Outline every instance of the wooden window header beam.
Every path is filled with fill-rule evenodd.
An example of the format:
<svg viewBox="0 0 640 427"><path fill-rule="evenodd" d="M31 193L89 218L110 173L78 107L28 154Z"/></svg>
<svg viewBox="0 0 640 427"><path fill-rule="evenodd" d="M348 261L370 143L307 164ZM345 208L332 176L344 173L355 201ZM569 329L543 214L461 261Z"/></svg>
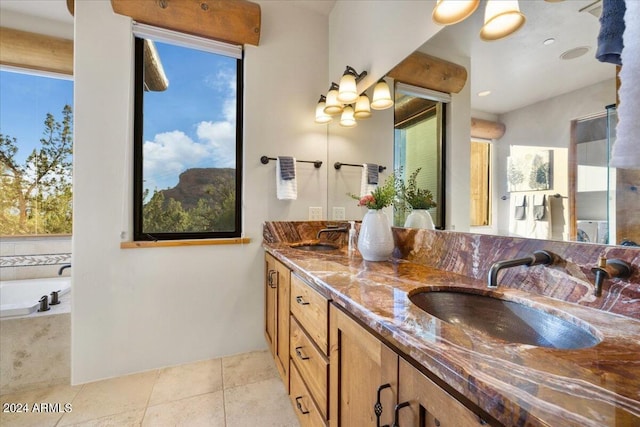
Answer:
<svg viewBox="0 0 640 427"><path fill-rule="evenodd" d="M484 139L491 140L497 140L501 138L504 134L506 130L506 126L502 123L485 120L471 117L471 137Z"/></svg>
<svg viewBox="0 0 640 427"><path fill-rule="evenodd" d="M7 28L0 26L0 64L10 66L69 75L73 75L73 41L66 39Z"/></svg>
<svg viewBox="0 0 640 427"><path fill-rule="evenodd" d="M207 38L239 45L249 44L257 46L259 44L261 24L261 10L258 4L243 0L111 0L113 12L130 17L137 22Z"/></svg>
<svg viewBox="0 0 640 427"><path fill-rule="evenodd" d="M459 93L466 84L467 76L467 71L463 66L428 55L421 52L415 52L406 58L390 71L387 75L397 81L424 88L446 93Z"/></svg>

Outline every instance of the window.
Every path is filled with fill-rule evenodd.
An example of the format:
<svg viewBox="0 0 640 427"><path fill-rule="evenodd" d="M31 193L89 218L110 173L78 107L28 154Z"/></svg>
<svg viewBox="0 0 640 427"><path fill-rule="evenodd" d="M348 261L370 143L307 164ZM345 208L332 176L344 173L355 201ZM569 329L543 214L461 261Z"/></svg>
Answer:
<svg viewBox="0 0 640 427"><path fill-rule="evenodd" d="M70 77L13 68L3 68L0 72L0 235L19 235L70 234L72 230L72 190L73 82Z"/></svg>
<svg viewBox="0 0 640 427"><path fill-rule="evenodd" d="M445 146L446 103L450 101L450 95L406 84L396 81L394 113L394 169L401 170L406 184L413 173L417 173L415 179L417 188L430 191L436 205L428 210L433 220L436 229L445 229ZM403 226L409 212L404 209L397 209L394 213L394 225Z"/></svg>
<svg viewBox="0 0 640 427"><path fill-rule="evenodd" d="M145 31L142 25L136 33L135 47L134 196L134 240L154 240L228 238L241 236L242 117L242 53L234 47L157 29ZM232 55L215 47L231 49Z"/></svg>

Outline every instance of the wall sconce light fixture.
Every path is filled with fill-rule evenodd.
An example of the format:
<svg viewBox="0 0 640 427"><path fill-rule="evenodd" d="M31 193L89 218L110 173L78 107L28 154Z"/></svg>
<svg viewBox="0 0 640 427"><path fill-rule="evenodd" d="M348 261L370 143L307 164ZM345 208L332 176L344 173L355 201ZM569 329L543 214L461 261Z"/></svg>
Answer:
<svg viewBox="0 0 640 427"><path fill-rule="evenodd" d="M357 119L365 119L371 117L371 112L370 101L367 95L363 92L358 98L355 105L354 117Z"/></svg>
<svg viewBox="0 0 640 427"><path fill-rule="evenodd" d="M357 89L357 83L368 74L366 71L359 73L351 67L347 66L339 85L333 81L326 96L321 95L316 107L315 122L319 124L325 124L331 122L334 116L340 114L340 119L339 124L344 127L353 127L357 125L356 119L365 119L371 117L371 109L382 110L390 107L394 104L390 94L390 90L383 78L379 80L374 89L373 98L371 102L366 93L358 94Z"/></svg>
<svg viewBox="0 0 640 427"><path fill-rule="evenodd" d="M316 109L316 113L315 122L319 124L324 124L330 122L332 119L332 117L324 112L326 105L326 98L324 95L320 95L320 98L317 104Z"/></svg>
<svg viewBox="0 0 640 427"><path fill-rule="evenodd" d="M359 81L367 75L366 70L359 74L357 72L354 68L347 66L345 71L340 81L338 96L337 95L338 100L344 104L349 104L354 103L358 99L357 84Z"/></svg>
<svg viewBox="0 0 640 427"><path fill-rule="evenodd" d="M393 101L391 97L390 90L388 85L382 77L377 83L374 88L373 97L371 104L371 108L375 110L383 110L389 108L393 105Z"/></svg>
<svg viewBox="0 0 640 427"><path fill-rule="evenodd" d="M480 32L480 38L485 41L491 41L503 38L512 34L522 27L526 21L526 17L520 12L518 0L487 0L485 8L484 24ZM435 22L444 25L451 25L462 21L474 13L480 4L480 0L438 0L431 16Z"/></svg>

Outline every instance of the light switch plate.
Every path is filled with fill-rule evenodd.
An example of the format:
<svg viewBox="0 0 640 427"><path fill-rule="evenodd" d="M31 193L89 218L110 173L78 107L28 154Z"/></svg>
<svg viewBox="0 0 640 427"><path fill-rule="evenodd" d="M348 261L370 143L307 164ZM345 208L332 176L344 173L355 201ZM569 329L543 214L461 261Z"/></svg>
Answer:
<svg viewBox="0 0 640 427"><path fill-rule="evenodd" d="M343 207L333 207L333 211L332 218L334 220L345 220L345 208Z"/></svg>
<svg viewBox="0 0 640 427"><path fill-rule="evenodd" d="M309 220L316 221L322 220L322 207L309 207Z"/></svg>

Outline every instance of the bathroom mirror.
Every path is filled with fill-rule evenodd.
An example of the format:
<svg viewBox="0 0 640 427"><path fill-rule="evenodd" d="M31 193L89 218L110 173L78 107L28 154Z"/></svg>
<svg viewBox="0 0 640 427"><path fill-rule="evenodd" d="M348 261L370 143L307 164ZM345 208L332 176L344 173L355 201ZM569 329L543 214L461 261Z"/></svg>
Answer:
<svg viewBox="0 0 640 427"><path fill-rule="evenodd" d="M483 2L477 11L463 22L444 28L417 50L455 62L454 58L470 58L468 87L470 91L468 101L459 95L453 97L453 103L468 102L471 117L500 122L506 124L506 133L501 139L490 141L489 208L488 225L468 226L470 232L500 235L514 235L510 230L515 208L514 196L521 194L545 196L545 203L554 219L547 234L521 236L559 240L576 240L571 232L577 218L570 214L575 207L569 185L569 177L576 167L568 164L572 121L592 115L606 114L606 106L616 103L616 65L598 62L595 58L599 25L600 2L592 0L575 0L564 2L520 2L521 11L527 16L527 22L521 30L504 39L492 42L481 41L478 34L483 22ZM519 146L548 153L550 168L550 185L543 190L534 190L528 193L513 191L507 182L508 158L517 153ZM640 241L640 223L622 227L624 221L634 221L640 208L637 186L640 182L639 173L624 171L618 178L615 201L619 205L606 208L617 225L618 235L610 240L610 244L620 244L623 240ZM451 152L446 168L470 169L466 160L456 163L457 156ZM456 194L446 194L452 200L462 192L471 194L469 183L466 192L456 185ZM391 126L390 117L373 115L372 121L384 120L387 126ZM371 157L371 146L364 144L358 148ZM488 97L477 95L490 90ZM453 57L442 57L443 52L450 53ZM329 144L329 156L335 145ZM385 147L384 156L390 155Z"/></svg>
<svg viewBox="0 0 640 427"><path fill-rule="evenodd" d="M395 87L394 122L394 169L400 173L407 189L413 185L415 190L419 189L425 191L425 196L418 198L417 203L425 203L425 206L415 205L408 209L396 207L393 222L395 226L404 226L411 209L427 210L425 214L430 216L435 228L445 229L445 189L444 158L443 154L446 150L445 140L446 104L451 99L450 95L396 82ZM436 206L430 206L432 201Z"/></svg>

